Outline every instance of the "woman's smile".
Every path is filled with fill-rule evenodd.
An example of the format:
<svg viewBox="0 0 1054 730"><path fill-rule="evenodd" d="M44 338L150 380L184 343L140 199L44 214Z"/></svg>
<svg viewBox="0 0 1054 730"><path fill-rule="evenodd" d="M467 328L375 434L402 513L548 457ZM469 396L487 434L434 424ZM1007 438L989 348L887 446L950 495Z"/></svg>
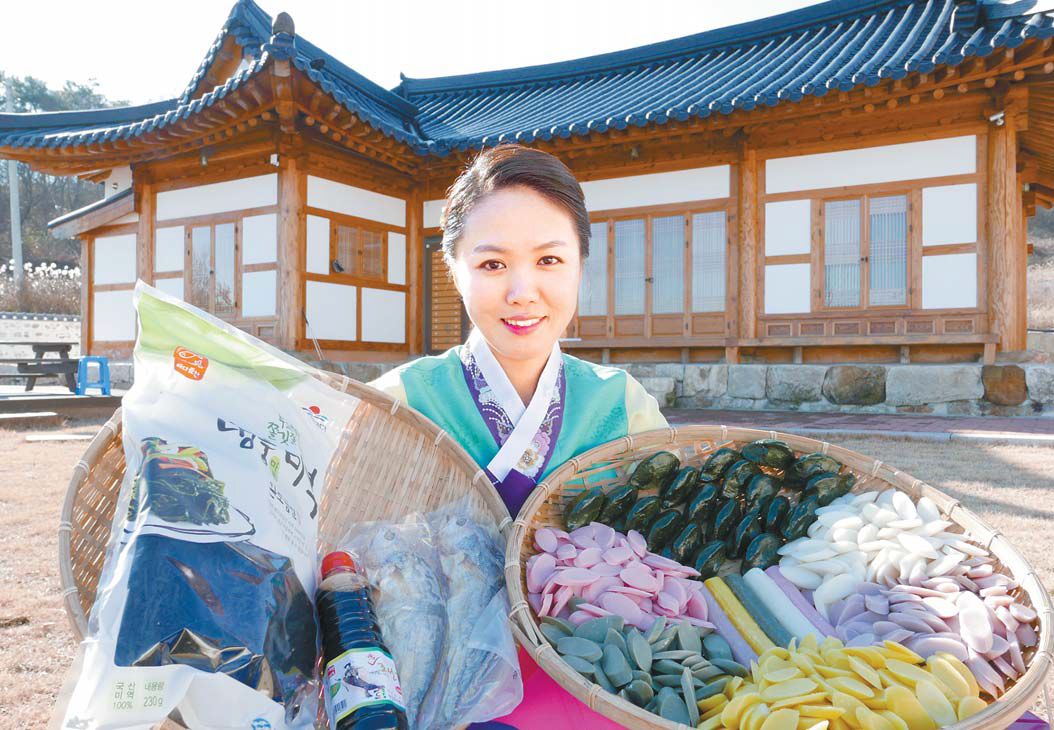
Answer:
<svg viewBox="0 0 1054 730"><path fill-rule="evenodd" d="M502 318L503 323L509 331L517 335L522 336L528 335L538 329L538 328L546 318L545 316L528 318L526 317L516 317Z"/></svg>

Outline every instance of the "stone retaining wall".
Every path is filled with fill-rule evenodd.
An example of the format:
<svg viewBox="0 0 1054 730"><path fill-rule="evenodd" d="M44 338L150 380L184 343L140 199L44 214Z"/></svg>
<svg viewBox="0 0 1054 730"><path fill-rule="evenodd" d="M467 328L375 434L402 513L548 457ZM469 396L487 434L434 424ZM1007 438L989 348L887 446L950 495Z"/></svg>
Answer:
<svg viewBox="0 0 1054 730"><path fill-rule="evenodd" d="M0 341L46 341L75 343L70 356L79 356L79 341L81 333L80 318L64 315L42 315L4 312L0 314ZM29 348L0 345L0 357L7 358L33 356Z"/></svg>
<svg viewBox="0 0 1054 730"><path fill-rule="evenodd" d="M873 364L851 365L767 364L632 364L623 366L665 407L755 410L797 410L815 412L904 413L944 415L1054 416L1054 364L1043 362L990 364ZM312 366L346 375L361 382L369 382L397 365L393 363L314 362ZM111 375L116 388L129 388L131 381L131 363L111 363Z"/></svg>
<svg viewBox="0 0 1054 730"><path fill-rule="evenodd" d="M912 413L943 415L1054 416L1054 365L1044 362L1025 362L990 365L968 364L811 365L807 364L634 364L625 366L664 407L758 410L795 410L821 412Z"/></svg>

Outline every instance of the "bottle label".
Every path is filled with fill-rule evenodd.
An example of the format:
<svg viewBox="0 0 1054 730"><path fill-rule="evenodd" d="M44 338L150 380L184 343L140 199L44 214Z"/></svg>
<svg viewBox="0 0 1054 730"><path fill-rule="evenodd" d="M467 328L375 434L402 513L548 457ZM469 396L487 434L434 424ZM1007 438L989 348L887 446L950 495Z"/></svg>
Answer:
<svg viewBox="0 0 1054 730"><path fill-rule="evenodd" d="M347 651L327 662L325 674L326 696L332 726L360 708L371 705L393 704L405 712L405 702L394 661L388 653L377 649L362 648Z"/></svg>

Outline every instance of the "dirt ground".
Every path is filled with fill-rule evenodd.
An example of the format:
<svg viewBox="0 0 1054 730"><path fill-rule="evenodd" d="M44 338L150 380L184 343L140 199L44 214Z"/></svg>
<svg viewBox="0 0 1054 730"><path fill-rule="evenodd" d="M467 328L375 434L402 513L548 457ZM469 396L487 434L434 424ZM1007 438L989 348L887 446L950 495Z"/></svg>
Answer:
<svg viewBox="0 0 1054 730"><path fill-rule="evenodd" d="M0 464L0 728L43 728L75 652L71 630L62 607L57 566L57 530L63 497L73 468L87 446L86 442L26 443L26 431L0 431L0 450L7 455ZM916 442L878 438L856 438L839 441L846 447L880 459L930 483L962 501L1008 537L1032 563L1047 587L1054 586L1054 449L1000 445ZM45 433L93 433L101 422L79 422Z"/></svg>

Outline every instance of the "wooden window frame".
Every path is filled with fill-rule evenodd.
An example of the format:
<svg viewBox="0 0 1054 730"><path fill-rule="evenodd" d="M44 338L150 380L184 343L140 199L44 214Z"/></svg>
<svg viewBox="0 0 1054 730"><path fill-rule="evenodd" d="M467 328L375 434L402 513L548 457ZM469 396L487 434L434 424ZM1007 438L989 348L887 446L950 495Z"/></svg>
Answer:
<svg viewBox="0 0 1054 730"><path fill-rule="evenodd" d="M405 236L407 243L407 252L404 276L404 280L410 282L410 255L408 229L404 226L399 226L340 213L320 208L307 206L306 215L326 219L329 225L329 250L328 273L322 274L304 271L305 280L309 280L402 291L408 291L408 284L393 284L388 282L388 234L395 233ZM382 251L381 255L382 275L377 277L334 272L331 264L336 258L336 233L337 225L370 230L382 234ZM302 260L306 262L306 239L301 245Z"/></svg>
<svg viewBox="0 0 1054 730"><path fill-rule="evenodd" d="M910 309L915 291L919 289L915 279L921 277L920 265L913 254L917 236L921 244L921 233L915 225L915 209L922 201L912 194L917 189L921 195L922 186L908 186L899 185L880 190L872 190L857 194L819 196L813 199L814 205L813 212L819 219L813 229L817 236L810 243L814 250L817 264L811 271L814 311L836 313L857 313L865 311L883 312ZM905 300L903 304L883 305L870 304L871 199L903 196L906 202L907 237L905 255ZM841 201L860 201L860 294L859 304L852 306L830 306L826 304L826 239L826 221L825 208L827 203Z"/></svg>
<svg viewBox="0 0 1054 730"><path fill-rule="evenodd" d="M329 220L329 275L336 281L354 281L362 283L388 283L388 233L391 229L381 224L366 225L359 219L349 219L345 216L330 215ZM340 227L350 228L379 234L381 238L381 272L376 275L368 275L363 273L363 250L361 245L355 250L355 273L336 272L333 268L333 263L337 261L338 251L338 231Z"/></svg>
<svg viewBox="0 0 1054 730"><path fill-rule="evenodd" d="M732 284L729 277L730 250L735 245L732 230L734 223L734 207L725 206L707 210L701 209L693 210L685 214L686 236L686 249L684 258L685 276L685 299L684 310L690 316L694 315L707 316L727 316L730 310L730 293ZM724 294L724 307L720 310L711 310L695 311L692 305L693 295L694 261L694 228L692 224L693 215L724 211L725 215L724 222L725 253L724 266L725 289Z"/></svg>
<svg viewBox="0 0 1054 730"><path fill-rule="evenodd" d="M693 318L708 317L727 319L733 306L731 300L734 283L729 280L730 274L731 248L736 244L734 235L736 202L734 197L709 200L590 212L590 224L606 224L607 238L607 299L606 314L581 317L576 309L570 330L572 337L581 338L581 319L604 319L605 341L650 340L653 336L654 317L672 317L681 315L682 323L679 338L693 338ZM693 243L692 216L696 214L722 212L725 216L725 279L724 308L719 311L694 312L692 308L692 287ZM653 311L653 281L654 277L652 232L654 219L681 216L684 227L682 312L655 315ZM644 268L645 284L643 314L615 316L615 223L623 220L642 220L645 228ZM643 332L641 336L615 335L616 319L643 317ZM580 340L584 343L599 338L591 337ZM594 240L593 245L600 245L600 241Z"/></svg>
<svg viewBox="0 0 1054 730"><path fill-rule="evenodd" d="M981 289L985 282L980 264L984 223L983 208L979 202L977 209L977 240L973 242L923 247L922 234L922 193L925 188L958 183L973 183L982 193L982 180L975 174L953 182L942 179L928 179L869 185L819 195L803 193L802 197L810 199L812 206L811 250L809 255L765 257L765 264L794 263L788 259L800 259L811 264L812 313L826 315L846 314L850 316L871 313L881 315L936 311L922 309L922 260L924 256L952 253L978 253L978 306L947 311L964 313L984 311ZM906 278L907 288L905 303L892 305L870 305L870 201L875 198L904 196L907 202L907 245ZM825 203L840 200L861 200L861 293L859 305L847 307L826 306L825 287Z"/></svg>
<svg viewBox="0 0 1054 730"><path fill-rule="evenodd" d="M764 329L766 322L781 322L812 318L832 319L841 316L857 318L918 316L923 317L950 315L963 316L984 314L988 311L987 288L987 259L986 208L987 182L985 177L986 139L979 135L975 172L929 178L764 194L757 196L760 215L757 244L759 252L757 271L759 301L764 301L764 271L766 266L776 264L809 263L811 272L810 312L767 315L760 307L757 316L759 331ZM824 229L822 219L823 203L829 200L882 197L899 194L908 196L908 295L906 304L833 308L825 306L823 267ZM922 189L957 184L974 184L977 190L976 223L976 241L968 243L922 246ZM977 304L973 307L942 309L922 309L922 257L948 253L975 253L977 257ZM810 251L803 254L768 256L764 254L764 210L766 203L809 199L811 207ZM764 169L759 172L759 187L764 188ZM861 303L866 301L862 287Z"/></svg>
<svg viewBox="0 0 1054 730"><path fill-rule="evenodd" d="M410 286L411 276L411 242L407 228L339 213L307 205L305 214L328 220L329 250L329 273L324 274L307 271L305 262L301 272L305 288L302 296L306 296L306 282L332 283L355 287L356 311L356 340L317 340L321 348L345 351L371 350L381 352L407 352L411 338L410 309L413 303ZM386 343L362 339L362 317L363 311L362 294L364 288L400 292L406 295L404 343ZM378 232L382 237L381 265L383 274L378 278L332 271L332 263L336 256L336 233L338 224ZM406 254L404 268L404 285L388 282L388 236L391 232L406 236ZM314 349L314 341L305 335L297 341L297 349ZM301 263L307 261L307 245L306 238L300 242ZM306 306L306 299L300 305Z"/></svg>
<svg viewBox="0 0 1054 730"><path fill-rule="evenodd" d="M276 264L272 263L243 266L243 219L246 215L243 210L237 212L183 219L184 235L184 300L188 302L193 283L193 262L192 249L194 228L208 228L210 232L209 241L210 252L209 295L208 305L201 308L215 316L228 321L242 321L241 310L243 301L242 278L246 270L253 271L276 269ZM216 284L215 278L216 252L216 226L234 224L234 299L232 312L217 312L215 308ZM172 276L161 276L156 278L179 278L177 274Z"/></svg>

